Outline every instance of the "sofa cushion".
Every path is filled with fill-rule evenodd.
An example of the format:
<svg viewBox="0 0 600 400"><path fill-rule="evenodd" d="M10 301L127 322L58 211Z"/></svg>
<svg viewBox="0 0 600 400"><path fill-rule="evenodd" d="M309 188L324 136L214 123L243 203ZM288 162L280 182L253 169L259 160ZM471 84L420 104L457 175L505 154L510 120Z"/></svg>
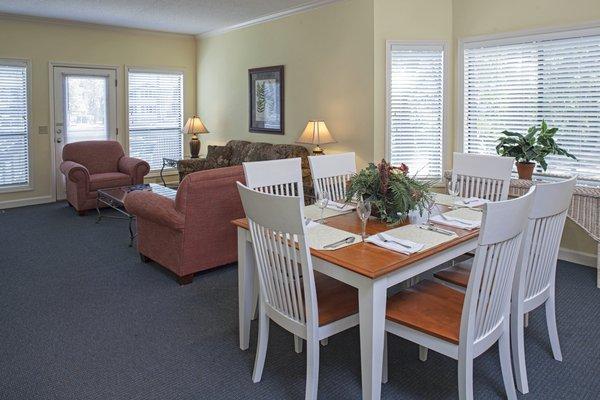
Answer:
<svg viewBox="0 0 600 400"><path fill-rule="evenodd" d="M123 173L117 172L110 172L108 173L99 173L90 175L90 187L91 191L99 189L117 187L124 186L128 186L132 184L131 176Z"/></svg>
<svg viewBox="0 0 600 400"><path fill-rule="evenodd" d="M263 143L260 142L256 143L252 143L249 147L246 155L245 160L250 162L255 161L263 161L279 159L280 158L274 150L276 146L272 144L268 143Z"/></svg>
<svg viewBox="0 0 600 400"><path fill-rule="evenodd" d="M83 141L71 143L64 146L62 154L63 161L73 161L86 167L90 174L113 172L118 172L118 165L120 158L124 156L123 149L119 142L112 140L93 140L91 141Z"/></svg>
<svg viewBox="0 0 600 400"><path fill-rule="evenodd" d="M206 159L205 169L211 169L227 167L229 166L232 153L232 148L227 146L218 146L210 145L208 147L208 151Z"/></svg>
<svg viewBox="0 0 600 400"><path fill-rule="evenodd" d="M231 148L232 152L229 165L231 166L240 165L245 161L246 156L248 147L251 143L251 142L239 140L230 140L226 146Z"/></svg>

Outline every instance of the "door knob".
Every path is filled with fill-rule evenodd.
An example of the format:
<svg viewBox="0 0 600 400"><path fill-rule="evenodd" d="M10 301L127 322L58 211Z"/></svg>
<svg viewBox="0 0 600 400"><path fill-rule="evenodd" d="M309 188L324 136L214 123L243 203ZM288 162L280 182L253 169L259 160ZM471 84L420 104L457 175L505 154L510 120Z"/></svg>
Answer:
<svg viewBox="0 0 600 400"><path fill-rule="evenodd" d="M63 131L59 128L60 129L56 129L56 133L59 134L63 133L61 132Z"/></svg>
<svg viewBox="0 0 600 400"><path fill-rule="evenodd" d="M61 143L62 141L62 139L61 138L57 138L56 141L57 143Z"/></svg>

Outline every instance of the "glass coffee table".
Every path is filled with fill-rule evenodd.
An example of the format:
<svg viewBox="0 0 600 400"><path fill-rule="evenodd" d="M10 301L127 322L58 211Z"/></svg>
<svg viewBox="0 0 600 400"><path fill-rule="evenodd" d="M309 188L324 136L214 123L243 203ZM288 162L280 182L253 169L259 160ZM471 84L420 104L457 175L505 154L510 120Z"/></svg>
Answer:
<svg viewBox="0 0 600 400"><path fill-rule="evenodd" d="M157 194L168 198L175 199L177 191L173 189L157 184L151 183L152 184L136 185L104 189L97 190L97 203L96 205L97 215L96 223L99 223L103 218L110 219L129 219L129 228L130 240L129 247L132 247L135 236L133 229L133 222L134 216L126 211L124 204L127 194L137 190L151 191ZM100 210L102 206L107 206L124 216L118 216L102 215Z"/></svg>

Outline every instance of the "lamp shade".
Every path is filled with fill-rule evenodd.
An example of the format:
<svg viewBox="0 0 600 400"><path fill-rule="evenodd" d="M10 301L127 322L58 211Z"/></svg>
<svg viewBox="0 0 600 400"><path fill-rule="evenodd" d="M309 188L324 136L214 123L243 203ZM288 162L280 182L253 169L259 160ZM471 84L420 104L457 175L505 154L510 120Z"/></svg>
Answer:
<svg viewBox="0 0 600 400"><path fill-rule="evenodd" d="M296 142L298 143L320 145L320 144L335 143L336 141L332 136L323 120L310 120L307 125L303 132Z"/></svg>
<svg viewBox="0 0 600 400"><path fill-rule="evenodd" d="M196 135L197 134L204 134L209 132L201 120L198 116L194 115L188 119L183 129L183 133Z"/></svg>

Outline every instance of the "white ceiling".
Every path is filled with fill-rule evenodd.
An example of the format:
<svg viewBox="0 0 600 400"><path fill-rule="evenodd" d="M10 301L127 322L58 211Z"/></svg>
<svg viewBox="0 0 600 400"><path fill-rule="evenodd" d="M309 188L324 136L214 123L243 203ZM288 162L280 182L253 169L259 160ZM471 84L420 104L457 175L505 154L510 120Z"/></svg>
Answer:
<svg viewBox="0 0 600 400"><path fill-rule="evenodd" d="M304 6L327 2L322 0L0 0L0 13L6 13L118 26L190 34L200 34L215 30L222 29L270 15L285 12Z"/></svg>

